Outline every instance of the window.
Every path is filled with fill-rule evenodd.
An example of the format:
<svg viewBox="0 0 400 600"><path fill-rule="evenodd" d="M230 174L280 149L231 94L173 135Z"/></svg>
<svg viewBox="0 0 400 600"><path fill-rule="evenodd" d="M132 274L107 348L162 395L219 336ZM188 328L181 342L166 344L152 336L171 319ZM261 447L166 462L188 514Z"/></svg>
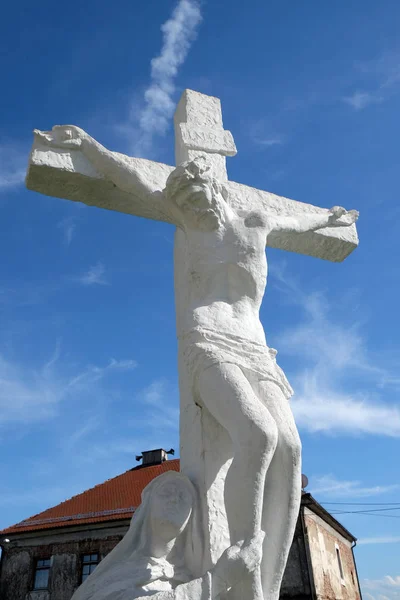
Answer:
<svg viewBox="0 0 400 600"><path fill-rule="evenodd" d="M87 578L95 569L99 561L99 554L95 553L93 554L89 554L83 555L82 560L82 574L81 583L83 583Z"/></svg>
<svg viewBox="0 0 400 600"><path fill-rule="evenodd" d="M340 577L343 583L344 577L344 575L342 563L340 555L340 551L338 546L336 546L336 554L339 568L340 576Z"/></svg>
<svg viewBox="0 0 400 600"><path fill-rule="evenodd" d="M51 558L47 558L45 559L38 559L36 562L34 578L34 589L47 589L48 587L49 576L51 564Z"/></svg>

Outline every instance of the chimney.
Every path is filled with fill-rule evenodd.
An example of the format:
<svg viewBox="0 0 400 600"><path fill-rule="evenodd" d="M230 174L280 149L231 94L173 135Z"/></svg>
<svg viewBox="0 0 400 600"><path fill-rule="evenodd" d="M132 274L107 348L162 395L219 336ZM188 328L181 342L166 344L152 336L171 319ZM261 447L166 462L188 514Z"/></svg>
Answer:
<svg viewBox="0 0 400 600"><path fill-rule="evenodd" d="M168 454L174 455L174 449L172 448L168 451L161 449L156 449L142 452L142 455L136 456L136 460L138 461L142 460L142 467L156 465L158 465L168 460Z"/></svg>

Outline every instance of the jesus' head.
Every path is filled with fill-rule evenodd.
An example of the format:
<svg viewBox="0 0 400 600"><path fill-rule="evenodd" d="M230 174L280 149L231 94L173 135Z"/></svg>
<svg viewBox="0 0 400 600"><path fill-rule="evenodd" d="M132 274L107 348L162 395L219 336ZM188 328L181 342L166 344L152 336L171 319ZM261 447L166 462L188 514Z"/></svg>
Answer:
<svg viewBox="0 0 400 600"><path fill-rule="evenodd" d="M200 156L179 166L168 176L165 191L166 197L180 209L186 226L196 229L207 230L217 229L220 223L227 195L221 184L211 176L206 157Z"/></svg>

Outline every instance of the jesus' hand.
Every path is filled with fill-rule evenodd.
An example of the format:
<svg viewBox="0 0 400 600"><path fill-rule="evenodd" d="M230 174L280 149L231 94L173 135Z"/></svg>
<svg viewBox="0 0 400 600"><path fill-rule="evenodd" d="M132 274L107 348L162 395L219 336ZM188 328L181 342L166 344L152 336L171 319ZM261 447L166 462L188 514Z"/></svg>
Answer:
<svg viewBox="0 0 400 600"><path fill-rule="evenodd" d="M213 597L217 597L222 592L235 585L253 572L260 564L262 556L262 546L265 535L264 531L259 531L255 536L245 541L241 541L225 550L225 551L217 562L212 572L213 588Z"/></svg>
<svg viewBox="0 0 400 600"><path fill-rule="evenodd" d="M66 125L64 126L54 126L51 131L42 131L35 129L34 132L35 136L47 145L57 148L68 149L78 149L82 144L83 139L89 136L85 131L78 127L71 125Z"/></svg>
<svg viewBox="0 0 400 600"><path fill-rule="evenodd" d="M342 207L338 206L334 206L330 211L332 216L330 217L335 224L343 226L349 226L355 223L359 216L359 212L355 210L348 211Z"/></svg>

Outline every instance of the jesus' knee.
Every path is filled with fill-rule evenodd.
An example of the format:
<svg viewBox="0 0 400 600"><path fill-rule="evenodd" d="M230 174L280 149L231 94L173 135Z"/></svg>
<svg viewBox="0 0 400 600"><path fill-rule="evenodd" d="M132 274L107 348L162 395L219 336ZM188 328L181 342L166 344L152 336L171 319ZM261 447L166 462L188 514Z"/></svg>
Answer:
<svg viewBox="0 0 400 600"><path fill-rule="evenodd" d="M271 459L277 447L278 441L278 429L274 421L267 411L262 410L262 414L253 415L249 417L246 424L243 423L240 429L238 442L241 450L254 457L258 457L262 461Z"/></svg>
<svg viewBox="0 0 400 600"><path fill-rule="evenodd" d="M298 432L295 430L282 428L279 432L278 441L277 452L282 455L282 459L290 470L296 473L300 470L301 464L302 444Z"/></svg>

